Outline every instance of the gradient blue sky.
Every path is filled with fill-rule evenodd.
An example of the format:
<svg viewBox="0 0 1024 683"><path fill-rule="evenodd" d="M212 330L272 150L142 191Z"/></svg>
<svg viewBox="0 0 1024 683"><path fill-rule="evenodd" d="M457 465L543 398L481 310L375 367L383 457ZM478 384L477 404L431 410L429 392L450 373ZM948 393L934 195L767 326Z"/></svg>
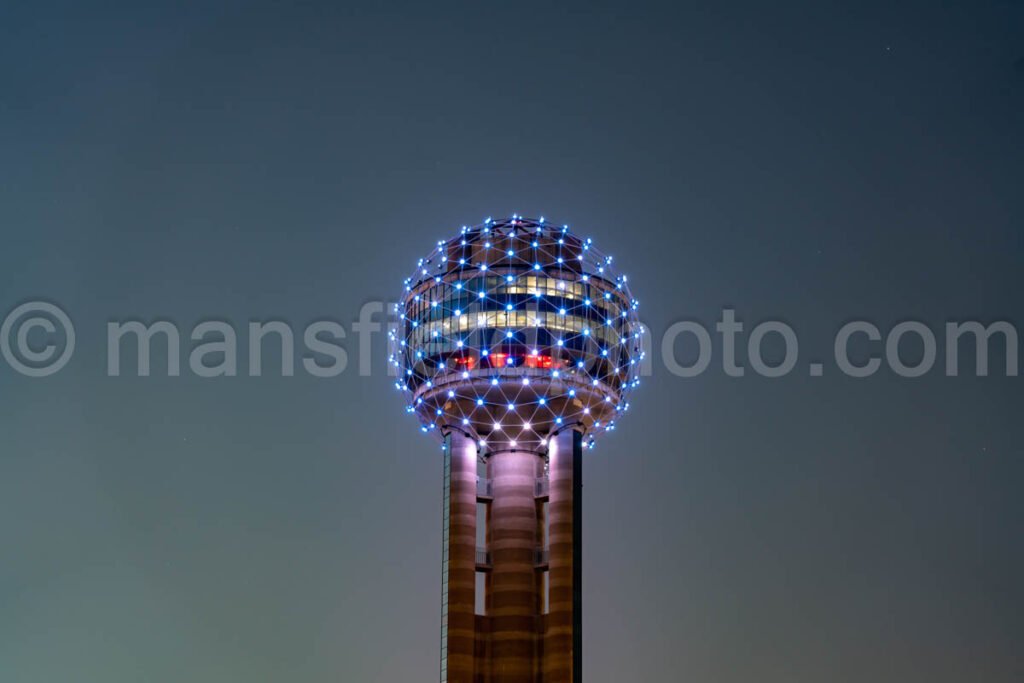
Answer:
<svg viewBox="0 0 1024 683"><path fill-rule="evenodd" d="M680 318L712 325L725 305L749 323L777 317L796 327L809 357L828 358L833 332L853 317L890 327L899 320L1021 319L1024 194L1024 5L1008 2L706 3L135 3L6 2L0 14L0 311L37 297L60 303L78 325L78 351L68 369L43 381L0 368L0 680L22 683L406 682L436 680L439 644L441 460L384 377L222 379L105 377L104 329L108 320L167 318L188 327L203 319L353 320L365 301L392 297L417 258L460 225L511 211L568 221L618 258L656 335ZM726 378L717 364L697 380L656 373L636 395L635 409L586 461L585 670L589 681L1013 683L1023 678L1022 378L923 377Z"/></svg>

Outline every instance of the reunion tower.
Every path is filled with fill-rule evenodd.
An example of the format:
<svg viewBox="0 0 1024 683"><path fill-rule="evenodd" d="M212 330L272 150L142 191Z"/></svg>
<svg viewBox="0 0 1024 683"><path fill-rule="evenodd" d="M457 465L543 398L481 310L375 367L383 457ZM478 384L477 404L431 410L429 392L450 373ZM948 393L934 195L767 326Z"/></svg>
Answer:
<svg viewBox="0 0 1024 683"><path fill-rule="evenodd" d="M581 683L581 530L582 454L597 434L612 429L629 406L628 394L639 382L642 332L626 276L615 274L613 260L563 226L514 216L465 228L454 238L438 242L432 254L420 261L397 306L398 327L389 334L397 387L408 397L408 411L417 415L424 431L443 441L444 473L441 662L441 683Z"/></svg>

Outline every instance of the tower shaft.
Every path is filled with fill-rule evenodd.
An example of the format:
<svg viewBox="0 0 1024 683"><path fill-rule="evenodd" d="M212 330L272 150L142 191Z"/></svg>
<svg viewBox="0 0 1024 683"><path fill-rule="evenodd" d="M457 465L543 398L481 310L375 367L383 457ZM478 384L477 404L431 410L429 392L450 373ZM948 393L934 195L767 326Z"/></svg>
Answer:
<svg viewBox="0 0 1024 683"><path fill-rule="evenodd" d="M536 492L538 476L544 472L541 455L524 451L502 451L491 456L488 463L493 492L487 536L491 568L486 610L490 625L491 656L489 680L495 683L529 683L535 680L535 663L538 646L538 634L542 616L539 596L537 560L542 540L538 533L538 503Z"/></svg>
<svg viewBox="0 0 1024 683"><path fill-rule="evenodd" d="M549 453L550 490L549 515L550 568L549 573L549 611L545 633L544 682L582 683L582 612L582 435L574 430L562 434L551 442Z"/></svg>
<svg viewBox="0 0 1024 683"><path fill-rule="evenodd" d="M445 499L443 584L442 683L581 683L581 433L569 428L549 440L547 454L507 449L487 456L485 471L478 476L477 443L459 432L451 432L445 438Z"/></svg>
<svg viewBox="0 0 1024 683"><path fill-rule="evenodd" d="M454 433L446 437L444 459L445 464L442 587L442 642L441 681L476 681L473 677L477 626L475 612L477 495L477 448L474 442L460 434Z"/></svg>

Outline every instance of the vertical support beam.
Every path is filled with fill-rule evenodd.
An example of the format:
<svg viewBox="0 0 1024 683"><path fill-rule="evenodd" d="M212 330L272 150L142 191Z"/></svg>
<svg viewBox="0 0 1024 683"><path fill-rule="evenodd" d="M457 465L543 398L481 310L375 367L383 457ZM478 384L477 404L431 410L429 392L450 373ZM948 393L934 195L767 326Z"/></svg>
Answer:
<svg viewBox="0 0 1024 683"><path fill-rule="evenodd" d="M459 432L451 432L445 437L444 450L445 476L442 587L442 636L441 683L474 683L476 556L477 478L477 443Z"/></svg>
<svg viewBox="0 0 1024 683"><path fill-rule="evenodd" d="M550 566L549 575L549 611L545 636L543 670L545 683L582 683L582 433L574 429L561 432L549 441L549 474L550 486L549 509Z"/></svg>
<svg viewBox="0 0 1024 683"><path fill-rule="evenodd" d="M582 492L583 480L582 471L583 465L582 450L583 436L580 431L572 430L573 446L573 603L573 683L582 683L582 581L583 556L582 551L582 509L583 497Z"/></svg>
<svg viewBox="0 0 1024 683"><path fill-rule="evenodd" d="M492 561L490 602L491 646L492 656L491 683L533 683L535 679L535 662L537 646L538 603L536 581L536 551L538 547L535 490L536 478L541 458L540 454L524 451L504 451L493 454L489 460L493 489L489 538Z"/></svg>

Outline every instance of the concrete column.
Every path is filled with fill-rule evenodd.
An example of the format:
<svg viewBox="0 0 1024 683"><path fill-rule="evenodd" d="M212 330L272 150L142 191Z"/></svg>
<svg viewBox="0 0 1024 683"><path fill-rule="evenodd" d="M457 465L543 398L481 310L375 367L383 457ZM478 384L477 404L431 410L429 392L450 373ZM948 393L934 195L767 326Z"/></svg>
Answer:
<svg viewBox="0 0 1024 683"><path fill-rule="evenodd" d="M537 647L536 625L538 621L535 552L538 546L535 483L541 456L535 453L519 451L497 452L488 459L493 486L489 535L492 564L489 603L492 662L490 683L532 683L535 679L535 654Z"/></svg>
<svg viewBox="0 0 1024 683"><path fill-rule="evenodd" d="M549 441L549 468L550 492L548 512L549 516L549 610L544 644L543 683L582 683L582 634L581 613L582 591L581 569L582 455L582 434L574 430L565 430Z"/></svg>
<svg viewBox="0 0 1024 683"><path fill-rule="evenodd" d="M445 537L443 576L446 581L446 593L443 598L442 682L457 683L474 683L476 555L477 487L477 443L459 432L451 432L445 439Z"/></svg>

